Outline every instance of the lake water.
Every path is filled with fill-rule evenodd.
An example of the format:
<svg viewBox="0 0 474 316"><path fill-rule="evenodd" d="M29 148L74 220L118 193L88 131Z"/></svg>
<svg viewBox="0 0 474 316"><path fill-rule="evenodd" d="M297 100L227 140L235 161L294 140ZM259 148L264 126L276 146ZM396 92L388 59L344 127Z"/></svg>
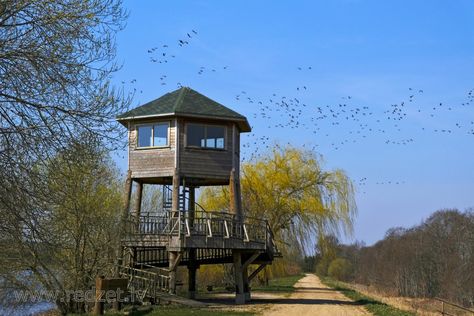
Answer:
<svg viewBox="0 0 474 316"><path fill-rule="evenodd" d="M42 302L40 303L35 303L35 304L18 307L11 307L1 306L0 304L0 315L11 316L26 316L35 315L41 312L44 312L52 309L55 308L55 304L48 302Z"/></svg>

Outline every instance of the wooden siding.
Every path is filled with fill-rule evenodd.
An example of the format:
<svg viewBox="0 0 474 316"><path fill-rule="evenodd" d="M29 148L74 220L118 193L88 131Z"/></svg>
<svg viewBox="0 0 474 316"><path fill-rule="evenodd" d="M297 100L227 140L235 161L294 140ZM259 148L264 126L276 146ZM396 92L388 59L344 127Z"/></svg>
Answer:
<svg viewBox="0 0 474 316"><path fill-rule="evenodd" d="M156 120L152 121L148 121L144 120L136 123L130 123L129 136L129 167L132 173L132 178L148 178L172 176L174 171L175 163L174 159L175 155L175 127L174 120L165 120L170 123L168 138L168 147L158 148L137 148L137 125L157 122Z"/></svg>
<svg viewBox="0 0 474 316"><path fill-rule="evenodd" d="M233 125L236 123L228 122L190 119L178 119L179 131L179 139L178 140L179 148L178 152L179 156L177 161L179 172L183 177L200 179L200 183L204 185L208 179L210 184L217 182L224 183L229 179L230 173L233 167L233 155L232 150L234 147L234 159L236 171L239 171L240 150L239 145L239 129L235 126L235 140L233 137ZM162 148L137 148L137 125L160 122L156 120L141 120L137 122L130 122L129 133L129 168L132 173L132 178L146 178L150 181L154 178L169 177L173 176L175 165L175 156L176 152L175 143L176 130L174 117L163 121L170 122L168 147ZM196 123L222 125L226 127L225 144L225 149L221 150L192 148L186 147L186 123Z"/></svg>
<svg viewBox="0 0 474 316"><path fill-rule="evenodd" d="M181 121L179 142L180 146L180 155L179 163L180 173L186 177L191 177L215 179L228 179L232 168L232 123L213 122L205 121L207 122L190 120L189 119L185 121ZM192 148L186 146L186 123L201 123L221 125L226 127L225 144L225 149L223 150Z"/></svg>

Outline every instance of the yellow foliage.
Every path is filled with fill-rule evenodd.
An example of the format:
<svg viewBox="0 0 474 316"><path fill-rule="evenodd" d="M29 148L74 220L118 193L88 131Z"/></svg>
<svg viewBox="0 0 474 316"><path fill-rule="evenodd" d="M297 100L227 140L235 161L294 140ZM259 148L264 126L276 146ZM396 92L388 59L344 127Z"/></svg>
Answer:
<svg viewBox="0 0 474 316"><path fill-rule="evenodd" d="M243 165L241 175L242 199L243 208L246 215L267 219L274 233L277 242L281 250L288 252L290 248L296 248L303 250L313 246L320 237L329 234L351 233L353 220L356 210L353 184L343 170L322 170L322 157L313 152L290 147L283 148L276 146L269 155ZM204 189L201 196L201 204L209 210L229 210L228 188L226 187Z"/></svg>

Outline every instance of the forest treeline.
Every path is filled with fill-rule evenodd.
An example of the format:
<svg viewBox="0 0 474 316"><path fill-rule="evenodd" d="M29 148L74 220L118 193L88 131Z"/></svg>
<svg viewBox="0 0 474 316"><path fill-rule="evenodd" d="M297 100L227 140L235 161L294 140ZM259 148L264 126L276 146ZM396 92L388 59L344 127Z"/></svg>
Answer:
<svg viewBox="0 0 474 316"><path fill-rule="evenodd" d="M322 275L328 275L341 280L371 286L390 294L408 297L438 297L470 307L474 307L474 209L469 209L463 212L456 209L436 211L419 225L408 229L399 227L388 230L384 238L372 246L365 246L359 242L349 245L340 245L335 237L327 238L325 245L319 247L316 257L316 272ZM307 263L311 262L311 258L307 258Z"/></svg>

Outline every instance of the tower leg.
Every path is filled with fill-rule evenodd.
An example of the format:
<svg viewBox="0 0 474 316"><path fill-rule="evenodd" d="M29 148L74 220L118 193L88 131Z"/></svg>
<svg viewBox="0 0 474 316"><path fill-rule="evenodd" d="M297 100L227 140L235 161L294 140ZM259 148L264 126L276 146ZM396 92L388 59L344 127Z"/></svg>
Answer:
<svg viewBox="0 0 474 316"><path fill-rule="evenodd" d="M132 183L131 172L129 169L127 172L127 176L125 184L124 193L124 201L121 219L120 225L120 229L119 234L120 238L124 236L126 232L127 226L127 221L129 213L130 204L130 200L132 188ZM123 248L121 243L118 243L116 254L116 263L117 265L115 269L115 276L118 277L119 275L119 268L118 266L122 264L123 254Z"/></svg>
<svg viewBox="0 0 474 316"><path fill-rule="evenodd" d="M188 297L191 299L195 299L196 293L196 274L197 270L196 255L196 249L189 249L189 253L188 276ZM189 187L189 203L188 218L188 222L190 230L191 236L193 233L194 222L195 214L195 187Z"/></svg>
<svg viewBox="0 0 474 316"><path fill-rule="evenodd" d="M135 182L137 185L135 196L134 204L132 208L131 213L134 219L135 230L138 232L139 231L140 223L141 206L142 202L143 183L135 180ZM132 250L130 258L130 266L134 266L137 261L137 249L134 247Z"/></svg>
<svg viewBox="0 0 474 316"><path fill-rule="evenodd" d="M175 169L172 181L173 188L172 191L172 209L173 217L177 217L178 216L179 204L179 197L180 181L180 177L177 169Z"/></svg>
<svg viewBox="0 0 474 316"><path fill-rule="evenodd" d="M250 302L251 298L251 294L250 290L248 274L248 267L243 267L242 271L243 279L243 286L244 296L245 302Z"/></svg>
<svg viewBox="0 0 474 316"><path fill-rule="evenodd" d="M170 251L169 254L169 293L172 294L176 294L176 274L178 265L179 255L178 257L178 252L172 251Z"/></svg>
<svg viewBox="0 0 474 316"><path fill-rule="evenodd" d="M141 212L142 197L143 187L143 183L141 182L135 182L137 183L136 198L134 202L133 213L135 216L139 217Z"/></svg>
<svg viewBox="0 0 474 316"><path fill-rule="evenodd" d="M132 183L131 172L132 171L128 170L127 175L125 186L125 192L124 197L125 195L124 201L123 216L125 219L128 215L130 206L130 200L132 189Z"/></svg>
<svg viewBox="0 0 474 316"><path fill-rule="evenodd" d="M234 272L235 279L236 293L235 300L236 304L245 304L244 284L243 275L243 270L241 254L240 252L235 251L233 252Z"/></svg>
<svg viewBox="0 0 474 316"><path fill-rule="evenodd" d="M188 267L188 297L191 299L195 299L196 295L196 277L197 267L194 262L190 262L189 266ZM192 257L191 252L194 252L194 258L195 256L195 249L191 249L189 254L190 258Z"/></svg>
<svg viewBox="0 0 474 316"><path fill-rule="evenodd" d="M236 216L238 220L242 220L243 218L241 204L240 183L239 176L235 170L236 169L232 169L230 175L229 184L230 206L230 212L236 215Z"/></svg>

